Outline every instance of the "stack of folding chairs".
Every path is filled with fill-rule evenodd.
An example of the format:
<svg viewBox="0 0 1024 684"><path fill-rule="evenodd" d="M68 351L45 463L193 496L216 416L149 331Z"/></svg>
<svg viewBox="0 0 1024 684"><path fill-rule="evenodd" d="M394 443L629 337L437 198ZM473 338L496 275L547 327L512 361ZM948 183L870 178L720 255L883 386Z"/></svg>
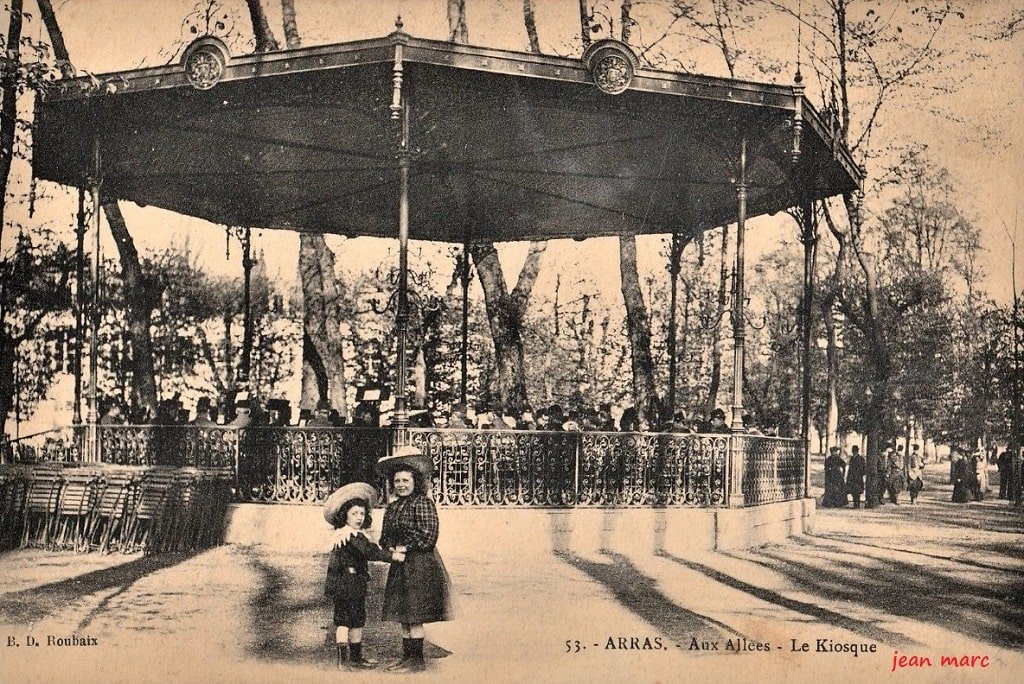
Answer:
<svg viewBox="0 0 1024 684"><path fill-rule="evenodd" d="M28 480L22 519L23 524L22 547L39 548L47 548L51 544L54 525L59 507L62 482L62 471L60 467L47 466L33 468Z"/></svg>
<svg viewBox="0 0 1024 684"><path fill-rule="evenodd" d="M231 495L231 480L225 473L164 468L141 471L104 468L63 468L58 465L36 466L24 472L0 471L0 550L17 546L55 550L144 553L183 552L204 549L220 543Z"/></svg>
<svg viewBox="0 0 1024 684"><path fill-rule="evenodd" d="M0 551L8 550L16 547L20 544L23 526L25 496L27 491L28 480L20 468L10 468L4 467L0 472Z"/></svg>

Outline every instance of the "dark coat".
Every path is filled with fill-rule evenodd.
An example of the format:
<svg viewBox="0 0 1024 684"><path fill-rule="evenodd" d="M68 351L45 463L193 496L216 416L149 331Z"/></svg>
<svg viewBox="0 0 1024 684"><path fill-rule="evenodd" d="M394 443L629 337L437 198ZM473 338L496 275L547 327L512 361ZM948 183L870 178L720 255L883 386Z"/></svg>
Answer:
<svg viewBox="0 0 1024 684"><path fill-rule="evenodd" d="M866 460L863 455L859 453L851 454L846 477L846 487L848 493L860 495L864 492L865 488Z"/></svg>
<svg viewBox="0 0 1024 684"><path fill-rule="evenodd" d="M971 474L968 459L964 458L960 458L953 461L953 485L952 502L961 503L968 502L971 489Z"/></svg>
<svg viewBox="0 0 1024 684"><path fill-rule="evenodd" d="M393 501L387 508L382 525L381 545L391 548L401 546L407 547L405 562L392 564L387 578L383 609L383 619L408 624L421 624L451 619L450 580L435 546L439 531L437 512L433 501L423 495L413 494Z"/></svg>
<svg viewBox="0 0 1024 684"><path fill-rule="evenodd" d="M365 603L369 578L368 561L390 562L390 555L365 537L362 533L354 534L344 545L334 547L329 560L324 592L326 596L334 599L334 625L353 628L364 627L366 620Z"/></svg>
<svg viewBox="0 0 1024 684"><path fill-rule="evenodd" d="M824 461L825 475L824 483L825 491L822 501L822 507L842 507L846 505L846 495L844 479L846 464L839 455L829 455Z"/></svg>

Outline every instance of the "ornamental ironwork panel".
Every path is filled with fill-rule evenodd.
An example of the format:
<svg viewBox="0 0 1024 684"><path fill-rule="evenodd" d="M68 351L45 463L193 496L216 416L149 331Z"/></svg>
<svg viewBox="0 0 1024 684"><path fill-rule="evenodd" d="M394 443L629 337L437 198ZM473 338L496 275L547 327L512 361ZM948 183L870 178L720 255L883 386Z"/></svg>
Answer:
<svg viewBox="0 0 1024 684"><path fill-rule="evenodd" d="M51 462L58 463L74 463L82 460L82 448L85 428L80 426L58 428L21 439L9 440L5 438L0 443L0 463L23 463L27 464Z"/></svg>
<svg viewBox="0 0 1024 684"><path fill-rule="evenodd" d="M569 506L713 506L725 504L729 438L725 436L640 433L550 432L493 430L409 429L409 442L432 458L436 467L431 489L437 504L444 506L491 505L564 507Z"/></svg>
<svg viewBox="0 0 1024 684"><path fill-rule="evenodd" d="M159 464L156 452L158 447L162 447L166 443L154 438L154 426L112 425L101 425L97 427L99 449L99 460L104 463L119 465L146 466Z"/></svg>
<svg viewBox="0 0 1024 684"><path fill-rule="evenodd" d="M190 467L226 469L235 469L238 452L239 440L239 431L232 428L218 426L216 427L182 426L178 428L184 432L183 449L183 464Z"/></svg>
<svg viewBox="0 0 1024 684"><path fill-rule="evenodd" d="M756 436L737 436L737 453L741 453L744 459L743 492L744 506L797 500L803 497L804 469L805 463L803 446L801 440Z"/></svg>
<svg viewBox="0 0 1024 684"><path fill-rule="evenodd" d="M439 505L498 505L559 507L576 504L575 489L577 436L573 433L495 430L415 429L407 430L409 442L434 460L435 472L432 481L432 492Z"/></svg>
<svg viewBox="0 0 1024 684"><path fill-rule="evenodd" d="M257 427L238 430L238 498L251 501L285 503L322 503L338 487L353 481L375 481L373 466L379 457L386 453L388 434L381 429L348 427L334 428L304 428Z"/></svg>
<svg viewBox="0 0 1024 684"><path fill-rule="evenodd" d="M582 505L641 506L714 506L724 504L726 499L726 469L728 461L729 436L723 435L703 435L660 433L587 433L580 433L581 444L579 486L579 500Z"/></svg>

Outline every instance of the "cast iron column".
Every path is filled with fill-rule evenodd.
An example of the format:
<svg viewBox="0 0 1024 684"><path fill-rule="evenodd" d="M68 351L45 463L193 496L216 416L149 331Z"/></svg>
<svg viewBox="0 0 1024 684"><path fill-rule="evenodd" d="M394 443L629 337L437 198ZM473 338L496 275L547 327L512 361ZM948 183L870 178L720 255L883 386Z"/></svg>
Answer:
<svg viewBox="0 0 1024 684"><path fill-rule="evenodd" d="M85 461L100 461L98 438L98 403L99 399L98 382L98 342L100 311L99 306L100 272L101 255L100 248L101 210L101 193L102 175L100 141L97 135L93 142L93 164L92 175L90 179L93 213L93 248L91 268L92 284L90 320L89 365L89 400L87 420L88 430Z"/></svg>
<svg viewBox="0 0 1024 684"><path fill-rule="evenodd" d="M78 196L78 206L76 232L76 276L74 363L72 370L74 374L74 391L73 424L77 426L82 424L82 403L83 397L82 374L82 359L85 324L84 314L85 310L85 234L86 230L85 189L79 189Z"/></svg>
<svg viewBox="0 0 1024 684"><path fill-rule="evenodd" d="M813 203L807 203L801 206L801 241L804 247L804 271L801 314L801 352L802 380L801 413L801 434L804 450L804 497L810 497L810 449L808 444L810 425L811 375L811 347L812 309L814 293L814 268L818 238L818 225Z"/></svg>
<svg viewBox="0 0 1024 684"><path fill-rule="evenodd" d="M673 231L671 242L669 267L670 279L670 309L669 328L667 340L667 351L669 358L669 383L667 405L669 415L674 417L676 407L677 363L677 289L682 247L682 241L677 232Z"/></svg>
<svg viewBox="0 0 1024 684"><path fill-rule="evenodd" d="M243 278L243 342L239 378L240 384L246 389L250 389L249 384L251 372L251 362L253 343L253 329L251 317L251 275L253 264L251 256L251 230L248 226L241 231Z"/></svg>
<svg viewBox="0 0 1024 684"><path fill-rule="evenodd" d="M469 243L468 238L464 241L462 257L460 277L462 293L461 364L461 374L460 401L465 408L467 400L468 370L468 316L470 271L469 256Z"/></svg>
<svg viewBox="0 0 1024 684"><path fill-rule="evenodd" d="M747 192L746 163L747 139L743 136L741 146L737 195L738 204L735 265L732 320L734 335L734 372L733 383L732 430L740 433L743 429L742 417L743 413L743 377L745 358L745 302L744 279L744 246Z"/></svg>
<svg viewBox="0 0 1024 684"><path fill-rule="evenodd" d="M409 172L410 161L409 138L409 109L407 102L402 104L401 119L401 138L398 154L398 161L400 178L399 227L399 272L396 321L397 373L393 425L400 429L405 427L408 422L406 405L407 391L407 378L406 339L409 314L408 293Z"/></svg>

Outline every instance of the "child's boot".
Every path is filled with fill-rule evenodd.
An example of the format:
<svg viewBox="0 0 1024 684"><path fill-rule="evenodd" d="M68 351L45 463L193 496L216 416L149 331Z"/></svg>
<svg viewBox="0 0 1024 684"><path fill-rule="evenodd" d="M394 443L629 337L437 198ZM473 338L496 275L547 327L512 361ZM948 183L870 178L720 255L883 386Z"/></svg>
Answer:
<svg viewBox="0 0 1024 684"><path fill-rule="evenodd" d="M369 669L373 668L378 664L377 661L364 657L362 651L362 643L349 643L350 658L349 663L353 668L362 669Z"/></svg>

